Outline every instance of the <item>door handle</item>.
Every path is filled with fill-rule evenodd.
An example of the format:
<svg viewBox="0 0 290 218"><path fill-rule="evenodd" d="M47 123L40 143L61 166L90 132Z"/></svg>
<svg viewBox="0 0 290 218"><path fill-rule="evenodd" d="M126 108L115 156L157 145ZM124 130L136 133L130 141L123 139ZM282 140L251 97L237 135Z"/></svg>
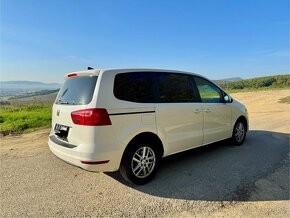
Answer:
<svg viewBox="0 0 290 218"><path fill-rule="evenodd" d="M207 113L211 112L211 110L209 109L204 109L203 111Z"/></svg>
<svg viewBox="0 0 290 218"><path fill-rule="evenodd" d="M201 112L201 110L199 109L194 109L194 111L193 112L197 114Z"/></svg>

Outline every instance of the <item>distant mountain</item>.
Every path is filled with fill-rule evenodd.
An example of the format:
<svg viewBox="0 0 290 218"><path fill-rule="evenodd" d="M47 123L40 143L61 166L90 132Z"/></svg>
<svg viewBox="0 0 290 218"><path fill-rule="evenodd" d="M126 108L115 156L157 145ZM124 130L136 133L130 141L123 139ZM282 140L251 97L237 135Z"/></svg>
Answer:
<svg viewBox="0 0 290 218"><path fill-rule="evenodd" d="M239 77L234 77L230 78L222 79L222 81L231 81L229 82L236 81L243 80L243 78Z"/></svg>
<svg viewBox="0 0 290 218"><path fill-rule="evenodd" d="M43 90L56 90L60 88L61 86L61 84L55 83L45 83L37 81L0 81L0 96L14 96L25 95L25 94Z"/></svg>
<svg viewBox="0 0 290 218"><path fill-rule="evenodd" d="M37 81L0 81L0 85L7 85L24 86L47 86L60 87L61 85L62 84L54 83L45 83Z"/></svg>
<svg viewBox="0 0 290 218"><path fill-rule="evenodd" d="M239 77L231 77L233 78L228 78L217 80L213 80L214 82L218 84L228 82L233 82L243 80L243 78Z"/></svg>
<svg viewBox="0 0 290 218"><path fill-rule="evenodd" d="M15 96L7 98L5 99L14 102L35 102L46 102L50 103L54 102L55 99L58 93L58 90L40 90L42 91L38 91L29 93L22 95Z"/></svg>

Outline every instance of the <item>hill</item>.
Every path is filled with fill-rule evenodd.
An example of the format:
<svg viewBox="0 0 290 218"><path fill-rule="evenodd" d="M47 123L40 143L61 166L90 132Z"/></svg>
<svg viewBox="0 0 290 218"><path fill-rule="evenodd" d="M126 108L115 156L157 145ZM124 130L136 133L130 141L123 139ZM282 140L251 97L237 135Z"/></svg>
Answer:
<svg viewBox="0 0 290 218"><path fill-rule="evenodd" d="M1 86L2 85L23 86L57 86L57 87L61 85L57 83L47 83L36 81L0 81Z"/></svg>
<svg viewBox="0 0 290 218"><path fill-rule="evenodd" d="M60 88L61 86L61 84L55 83L46 83L35 81L0 81L0 96L15 96L24 95L38 91L45 90L56 90Z"/></svg>
<svg viewBox="0 0 290 218"><path fill-rule="evenodd" d="M231 78L223 79L223 81L229 81L227 82L236 81L243 80L243 78L239 77L233 77Z"/></svg>
<svg viewBox="0 0 290 218"><path fill-rule="evenodd" d="M243 78L239 77L231 77L233 78L229 78L217 80L213 80L214 82L218 84L226 82L230 82L243 80Z"/></svg>
<svg viewBox="0 0 290 218"><path fill-rule="evenodd" d="M218 83L223 89L231 91L246 90L266 89L279 88L290 88L290 74L285 74L287 75L279 75L263 77L256 78L230 82L222 82Z"/></svg>
<svg viewBox="0 0 290 218"><path fill-rule="evenodd" d="M17 96L8 98L8 99L11 102L24 103L33 103L37 102L46 103L53 103L57 95L58 91L59 90L41 90L43 91L38 91L24 95Z"/></svg>

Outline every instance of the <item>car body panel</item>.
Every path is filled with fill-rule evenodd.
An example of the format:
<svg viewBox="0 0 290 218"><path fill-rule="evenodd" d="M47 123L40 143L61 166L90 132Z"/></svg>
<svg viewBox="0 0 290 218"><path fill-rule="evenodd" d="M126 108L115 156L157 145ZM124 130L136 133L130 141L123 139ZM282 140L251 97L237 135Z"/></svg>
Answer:
<svg viewBox="0 0 290 218"><path fill-rule="evenodd" d="M158 135L161 139L164 145L164 156L169 155L175 153L179 151L184 150L198 146L202 144L203 134L203 114L202 110L201 103L161 103L156 105L156 120Z"/></svg>
<svg viewBox="0 0 290 218"><path fill-rule="evenodd" d="M224 103L202 103L202 108L204 115L204 136L202 144L208 144L222 139L229 138L231 137L232 123L232 108L228 102L228 104Z"/></svg>

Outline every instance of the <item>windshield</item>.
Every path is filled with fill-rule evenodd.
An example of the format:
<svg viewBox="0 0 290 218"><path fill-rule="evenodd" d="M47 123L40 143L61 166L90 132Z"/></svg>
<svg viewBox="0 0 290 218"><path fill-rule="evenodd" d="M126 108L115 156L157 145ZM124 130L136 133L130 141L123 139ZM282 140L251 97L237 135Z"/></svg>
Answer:
<svg viewBox="0 0 290 218"><path fill-rule="evenodd" d="M60 90L56 99L56 104L83 105L90 103L92 99L97 79L97 76L82 76L80 77L75 77L67 79Z"/></svg>

